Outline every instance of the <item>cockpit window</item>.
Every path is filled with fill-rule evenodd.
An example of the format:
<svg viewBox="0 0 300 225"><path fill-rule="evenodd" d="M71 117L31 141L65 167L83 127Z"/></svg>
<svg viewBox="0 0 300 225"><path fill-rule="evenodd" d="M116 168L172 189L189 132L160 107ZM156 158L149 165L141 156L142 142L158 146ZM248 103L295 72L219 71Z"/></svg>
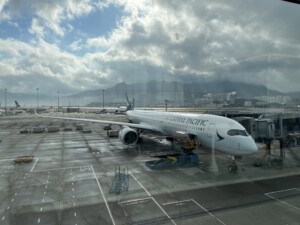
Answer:
<svg viewBox="0 0 300 225"><path fill-rule="evenodd" d="M236 135L245 136L249 136L249 134L244 130L232 129L230 130L226 133L230 136L238 136Z"/></svg>

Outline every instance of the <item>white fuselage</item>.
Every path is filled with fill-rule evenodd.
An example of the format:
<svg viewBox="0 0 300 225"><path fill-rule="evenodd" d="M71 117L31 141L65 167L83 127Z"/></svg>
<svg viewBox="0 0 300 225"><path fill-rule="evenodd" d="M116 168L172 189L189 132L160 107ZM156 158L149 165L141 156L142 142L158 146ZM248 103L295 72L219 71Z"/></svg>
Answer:
<svg viewBox="0 0 300 225"><path fill-rule="evenodd" d="M203 114L180 113L162 112L135 110L125 112L127 113L128 119L135 123L149 125L156 127L165 135L168 136L177 137L182 136L183 133L195 135L199 143L206 148L213 148L216 150L232 155L240 156L245 155L251 155L257 153L258 149L252 137L246 132L244 127L234 120L228 118L215 115Z"/></svg>

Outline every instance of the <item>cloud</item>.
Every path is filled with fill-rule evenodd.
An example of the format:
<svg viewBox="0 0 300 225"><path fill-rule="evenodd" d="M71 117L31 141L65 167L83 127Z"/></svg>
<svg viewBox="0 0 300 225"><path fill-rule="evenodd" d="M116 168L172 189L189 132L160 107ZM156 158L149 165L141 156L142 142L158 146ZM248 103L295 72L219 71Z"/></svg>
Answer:
<svg viewBox="0 0 300 225"><path fill-rule="evenodd" d="M82 49L81 43L82 41L80 38L79 40L72 42L69 47L70 47L72 51L78 51Z"/></svg>
<svg viewBox="0 0 300 225"><path fill-rule="evenodd" d="M99 46L110 45L108 53L113 61L112 63L126 61L130 64L135 62L131 67L131 71L141 71L145 80L153 79L153 74L151 68L156 66L162 73L162 77L169 77L169 73L184 81L184 76L190 74L196 77L211 77L255 83L265 81L265 75L268 70L268 76L276 79L268 78L269 86L285 91L287 86L283 87L278 83L280 75L286 84L293 79L292 71L286 77L288 70L279 69L285 65L279 60L276 67L268 61L268 57L258 57L254 64L252 60L238 63L243 59L259 55L265 55L277 53L282 53L299 56L299 44L294 41L299 36L299 32L286 32L290 30L298 30L295 21L299 21L299 14L287 6L282 8L281 3L275 3L270 6L266 0L259 4L249 1L224 3L219 1L192 1L188 3L180 1L154 1L150 11L144 11L138 16L134 13L120 21L120 29L114 31L110 37L104 42L102 36ZM294 13L288 22L284 15L290 14ZM126 74L127 80L132 75ZM220 65L224 65L222 69L218 69ZM296 85L288 87L296 89ZM274 23L274 18L276 22L281 21L281 23ZM121 68L120 74L125 71ZM147 74L144 69L149 69ZM282 26L287 22L288 26Z"/></svg>
<svg viewBox="0 0 300 225"><path fill-rule="evenodd" d="M44 37L44 28L40 25L38 20L34 18L33 19L31 25L31 29L30 27L29 31L31 34L35 34L39 37Z"/></svg>
<svg viewBox="0 0 300 225"><path fill-rule="evenodd" d="M9 19L10 17L8 13L4 11L4 8L7 4L9 0L3 0L1 1L0 2L0 24L1 22L1 21L5 21Z"/></svg>
<svg viewBox="0 0 300 225"><path fill-rule="evenodd" d="M97 38L91 38L87 40L87 46L90 47L96 47L100 49L103 48L107 48L111 45L110 44L109 40L104 37L99 37Z"/></svg>
<svg viewBox="0 0 300 225"><path fill-rule="evenodd" d="M59 36L64 36L66 32L66 28L63 27L62 23L65 21L71 20L88 14L95 9L95 7L90 0L56 0L50 1L30 0L22 2L23 1L10 1L4 0L0 5L0 12L5 16L1 16L0 19L5 20L10 20L20 18L32 18L31 27L29 31L33 34L36 33L39 37L43 34L44 36L44 30L47 29Z"/></svg>
<svg viewBox="0 0 300 225"><path fill-rule="evenodd" d="M152 80L176 80L186 82L193 82L199 80L211 80L215 79L240 81L266 85L279 90L297 90L300 79L298 75L299 68L300 32L297 25L300 20L299 7L279 1L275 2L264 0L258 2L233 0L228 2L218 0L162 1L143 1L111 0L103 1L75 0L51 1L29 0L26 4L15 1L5 1L0 8L7 18L21 17L25 14L29 14L30 27L29 31L34 38L24 41L13 39L0 39L0 57L1 83L6 86L11 85L13 90L29 90L34 82L29 79L37 79L39 87L50 92L55 92L56 87L63 88L69 91L75 91L108 87L118 82L138 82ZM76 31L76 24L69 25L69 21L83 17L97 10L106 10L111 6L119 7L124 11L117 19L117 26L107 35L91 36L87 34L76 36L71 40L67 40L66 33ZM55 35L54 42L47 41L47 36ZM12 79L19 80L13 83Z"/></svg>
<svg viewBox="0 0 300 225"><path fill-rule="evenodd" d="M41 40L38 42L27 44L14 40L1 40L0 43L1 48L0 51L0 55L4 56L0 64L0 69L2 72L0 76L1 83L3 87L10 87L10 90L15 91L28 91L32 88L31 84L35 83L34 87L37 86L44 90L50 91L50 89L56 87L56 84L63 84L65 85L64 89L70 91L83 90L89 87L96 87L97 83L94 82L102 75L84 65L81 58L75 56L67 52L61 50L54 44L47 43ZM44 82L50 80L53 82L51 83ZM22 83L22 87L20 87L20 83ZM27 86L23 84L27 82ZM15 80L15 83L10 81Z"/></svg>

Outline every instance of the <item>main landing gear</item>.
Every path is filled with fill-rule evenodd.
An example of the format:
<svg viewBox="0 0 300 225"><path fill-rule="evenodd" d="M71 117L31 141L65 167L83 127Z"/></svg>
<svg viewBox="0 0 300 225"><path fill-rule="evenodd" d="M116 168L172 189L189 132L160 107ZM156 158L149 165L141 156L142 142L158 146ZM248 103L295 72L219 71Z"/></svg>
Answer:
<svg viewBox="0 0 300 225"><path fill-rule="evenodd" d="M142 137L140 137L140 135L142 132L142 130L141 129L137 129L138 137L137 143L140 144L144 142L142 141L144 141Z"/></svg>

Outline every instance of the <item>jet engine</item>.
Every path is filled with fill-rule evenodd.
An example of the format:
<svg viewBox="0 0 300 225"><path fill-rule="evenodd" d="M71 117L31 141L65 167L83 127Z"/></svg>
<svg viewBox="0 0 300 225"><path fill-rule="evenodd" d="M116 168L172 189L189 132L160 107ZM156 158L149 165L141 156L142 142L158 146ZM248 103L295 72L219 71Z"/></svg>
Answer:
<svg viewBox="0 0 300 225"><path fill-rule="evenodd" d="M131 145L135 144L138 140L139 137L137 132L133 129L128 127L126 127L122 128L119 132L119 137L123 144L127 145Z"/></svg>

